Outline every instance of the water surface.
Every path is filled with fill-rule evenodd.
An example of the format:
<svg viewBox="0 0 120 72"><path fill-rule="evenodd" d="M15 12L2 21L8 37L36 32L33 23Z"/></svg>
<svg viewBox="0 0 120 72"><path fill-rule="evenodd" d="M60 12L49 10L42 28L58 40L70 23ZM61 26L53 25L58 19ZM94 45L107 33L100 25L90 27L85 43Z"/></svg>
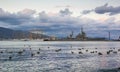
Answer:
<svg viewBox="0 0 120 72"><path fill-rule="evenodd" d="M0 71L5 72L107 72L111 71L114 72L119 71L120 63L120 51L119 53L120 46L120 42L94 41L71 41L73 42L67 41L47 41L43 42L35 41L0 41ZM108 55L106 52L109 50L114 50ZM100 52L102 55L97 54ZM18 52L22 52L21 54ZM8 57L12 57L11 59ZM33 57L32 55L33 53Z"/></svg>

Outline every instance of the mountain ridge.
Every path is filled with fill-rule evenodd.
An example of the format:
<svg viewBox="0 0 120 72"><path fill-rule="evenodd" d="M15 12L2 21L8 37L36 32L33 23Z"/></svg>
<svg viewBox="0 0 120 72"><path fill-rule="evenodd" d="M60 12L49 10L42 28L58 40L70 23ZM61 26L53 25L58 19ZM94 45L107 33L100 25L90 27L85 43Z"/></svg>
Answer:
<svg viewBox="0 0 120 72"><path fill-rule="evenodd" d="M34 39L39 38L44 38L49 37L49 36L41 34L35 34L28 31L16 30L11 29L2 27L0 27L0 39L19 39L30 38ZM30 37L31 36L33 37Z"/></svg>

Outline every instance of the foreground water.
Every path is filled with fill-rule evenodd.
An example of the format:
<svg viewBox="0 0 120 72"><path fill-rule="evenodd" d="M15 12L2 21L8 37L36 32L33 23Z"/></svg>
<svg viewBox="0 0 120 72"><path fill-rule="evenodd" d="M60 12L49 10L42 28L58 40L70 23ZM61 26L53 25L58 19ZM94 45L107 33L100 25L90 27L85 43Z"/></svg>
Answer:
<svg viewBox="0 0 120 72"><path fill-rule="evenodd" d="M80 41L72 42L66 41L62 42L56 41L41 42L37 41L0 41L0 72L120 72L120 42L106 42L98 41L100 42L94 41L88 41L78 42Z"/></svg>

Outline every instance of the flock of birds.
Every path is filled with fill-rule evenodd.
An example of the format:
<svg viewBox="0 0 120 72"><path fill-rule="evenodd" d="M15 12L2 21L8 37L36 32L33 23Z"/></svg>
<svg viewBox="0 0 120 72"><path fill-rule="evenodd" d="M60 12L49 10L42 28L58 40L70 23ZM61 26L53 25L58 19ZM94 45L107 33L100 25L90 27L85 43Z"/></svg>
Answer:
<svg viewBox="0 0 120 72"><path fill-rule="evenodd" d="M99 48L96 48L93 50L92 51L86 48L78 48L78 53L76 53L81 55L85 53L96 54L100 55L98 56L106 54L107 55L112 54L116 54L120 52L120 49L113 48L109 48L109 50L108 50L104 53L101 52L97 49ZM41 54L41 48L40 48L35 52L37 53L33 52L32 51L32 49L29 45L29 49L31 52L30 54L32 54L29 56L33 57L37 54ZM12 54L13 53L18 53L16 54L21 55L25 52L27 51L24 49L14 52L15 51L8 51L7 52L8 53ZM58 53L64 49L58 48L60 49L55 49L54 52ZM4 53L5 53L6 51L4 51L0 50L0 55ZM71 50L70 53L71 54L75 54L76 52ZM9 55L8 60L12 60L12 57L14 56L10 56ZM50 49L50 47L47 48Z"/></svg>

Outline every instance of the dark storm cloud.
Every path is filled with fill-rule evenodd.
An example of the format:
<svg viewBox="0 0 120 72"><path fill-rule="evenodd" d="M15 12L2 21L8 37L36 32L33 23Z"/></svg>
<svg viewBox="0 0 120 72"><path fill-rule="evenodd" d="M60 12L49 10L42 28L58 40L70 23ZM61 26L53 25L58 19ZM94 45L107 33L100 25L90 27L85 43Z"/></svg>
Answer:
<svg viewBox="0 0 120 72"><path fill-rule="evenodd" d="M120 6L115 7L113 6L109 6L107 2L105 5L94 8L96 9L89 10L85 10L81 13L83 14L87 14L91 12L94 12L98 14L103 14L108 13L110 15L115 15L120 13Z"/></svg>

